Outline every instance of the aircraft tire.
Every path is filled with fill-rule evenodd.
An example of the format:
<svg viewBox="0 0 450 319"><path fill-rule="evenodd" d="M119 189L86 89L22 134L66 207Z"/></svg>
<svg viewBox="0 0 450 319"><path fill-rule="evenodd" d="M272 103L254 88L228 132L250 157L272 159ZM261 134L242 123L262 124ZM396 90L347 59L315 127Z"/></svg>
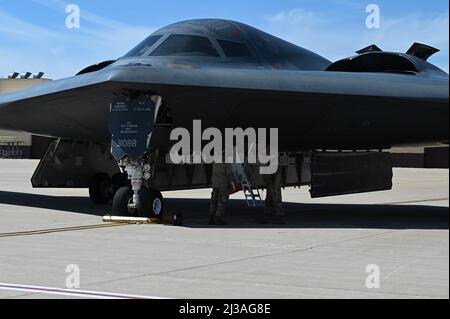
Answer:
<svg viewBox="0 0 450 319"><path fill-rule="evenodd" d="M111 201L111 180L108 175L103 173L98 174L94 175L90 182L89 191L90 198L94 204L99 204L97 205L106 204Z"/></svg>
<svg viewBox="0 0 450 319"><path fill-rule="evenodd" d="M150 188L143 187L140 193L140 204L137 212L139 217L156 218L162 218L164 211L164 200L161 192L154 188Z"/></svg>
<svg viewBox="0 0 450 319"><path fill-rule="evenodd" d="M127 174L119 173L115 174L111 179L111 180L114 192L114 194L121 188L127 186L128 179L127 178Z"/></svg>
<svg viewBox="0 0 450 319"><path fill-rule="evenodd" d="M128 187L123 187L116 191L113 199L112 210L112 215L119 216L130 216L132 215L129 210L128 205L133 195L133 194L132 190Z"/></svg>

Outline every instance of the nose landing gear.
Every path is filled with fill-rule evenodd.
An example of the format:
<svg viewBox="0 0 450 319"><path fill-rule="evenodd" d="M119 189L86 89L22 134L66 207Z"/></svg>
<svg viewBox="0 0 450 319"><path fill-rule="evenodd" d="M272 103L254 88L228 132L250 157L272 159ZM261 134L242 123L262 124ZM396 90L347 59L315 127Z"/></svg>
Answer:
<svg viewBox="0 0 450 319"><path fill-rule="evenodd" d="M112 154L126 173L131 186L123 186L114 194L112 212L114 215L156 218L162 218L164 207L163 197L159 191L151 187L151 179L152 177L151 166L152 153L148 147L151 136L153 131L156 115L161 104L161 98L158 96L141 95L132 101L129 97L120 96L111 104L111 120L110 126L112 134Z"/></svg>
<svg viewBox="0 0 450 319"><path fill-rule="evenodd" d="M112 211L114 215L154 218L161 218L164 210L164 202L162 194L157 189L147 186L150 184L151 174L151 166L143 161L124 160L121 164L126 163L124 170L125 170L131 183L131 187L125 186L120 189L114 194Z"/></svg>

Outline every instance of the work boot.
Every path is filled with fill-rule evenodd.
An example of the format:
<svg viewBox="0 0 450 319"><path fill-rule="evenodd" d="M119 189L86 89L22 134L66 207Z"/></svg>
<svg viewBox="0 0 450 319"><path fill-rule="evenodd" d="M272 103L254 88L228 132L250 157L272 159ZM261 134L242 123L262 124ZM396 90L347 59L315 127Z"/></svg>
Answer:
<svg viewBox="0 0 450 319"><path fill-rule="evenodd" d="M222 216L215 216L214 219L214 225L220 226L224 226L229 224L224 220Z"/></svg>
<svg viewBox="0 0 450 319"><path fill-rule="evenodd" d="M208 225L216 225L215 218L215 214L211 214L209 220Z"/></svg>
<svg viewBox="0 0 450 319"><path fill-rule="evenodd" d="M277 199L276 203L273 208L272 213L272 223L275 224L285 224L285 215L283 207L281 200L281 196L276 198Z"/></svg>
<svg viewBox="0 0 450 319"><path fill-rule="evenodd" d="M262 224L270 224L273 215L269 210L265 209L265 211L262 215L257 218L257 222L261 223Z"/></svg>
<svg viewBox="0 0 450 319"><path fill-rule="evenodd" d="M275 214L271 219L271 223L274 224L278 225L282 225L286 224L285 217L283 214Z"/></svg>
<svg viewBox="0 0 450 319"><path fill-rule="evenodd" d="M274 214L272 210L270 205L266 205L264 208L264 212L257 218L257 222L258 222L262 224L270 224L271 222L271 220ZM268 201L269 200L266 200L266 204ZM271 200L268 202L271 203Z"/></svg>
<svg viewBox="0 0 450 319"><path fill-rule="evenodd" d="M215 189L213 189L211 196L210 206L209 213L210 211L209 223L207 224L211 225L215 225L214 216L215 218L217 207L218 202L218 198L219 192Z"/></svg>
<svg viewBox="0 0 450 319"><path fill-rule="evenodd" d="M268 216L264 215L262 216L261 216L257 218L257 222L263 224L269 224L271 223L271 219Z"/></svg>

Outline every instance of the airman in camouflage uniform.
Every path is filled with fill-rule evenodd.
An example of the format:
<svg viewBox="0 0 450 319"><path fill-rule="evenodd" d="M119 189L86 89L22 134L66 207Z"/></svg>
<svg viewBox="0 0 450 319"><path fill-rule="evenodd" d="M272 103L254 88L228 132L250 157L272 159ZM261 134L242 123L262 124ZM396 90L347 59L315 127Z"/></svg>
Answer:
<svg viewBox="0 0 450 319"><path fill-rule="evenodd" d="M277 173L270 175L263 175L263 179L267 190L267 193L265 201L265 207L263 216L260 217L259 222L266 224L270 223L277 224L285 224L285 215L282 202L282 171L279 166Z"/></svg>
<svg viewBox="0 0 450 319"><path fill-rule="evenodd" d="M224 220L224 216L226 212L226 204L229 198L230 192L236 189L233 175L230 164L222 163L213 163L212 182L212 187L213 189L211 197L210 210L210 218L209 225L227 225L226 221Z"/></svg>

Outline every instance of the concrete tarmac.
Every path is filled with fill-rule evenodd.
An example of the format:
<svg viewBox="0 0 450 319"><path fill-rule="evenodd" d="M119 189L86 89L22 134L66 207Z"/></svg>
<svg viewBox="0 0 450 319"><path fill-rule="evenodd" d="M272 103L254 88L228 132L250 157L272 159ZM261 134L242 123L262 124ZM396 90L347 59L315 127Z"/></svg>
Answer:
<svg viewBox="0 0 450 319"><path fill-rule="evenodd" d="M395 189L391 191L310 200L307 189L286 189L284 195L288 224L284 226L260 225L254 221L260 212L247 208L239 193L230 202L228 220L232 225L224 227L207 226L210 190L165 193L167 212L182 212L185 219L184 227L156 225L130 225L100 228L78 227L102 224L101 217L109 212L107 206L98 207L90 203L86 190L60 189L32 189L29 181L36 166L37 161L0 160L0 298L69 298L128 295L173 298L449 298L449 170L395 169ZM80 272L80 295L66 291L68 265L76 265ZM365 282L371 269L368 265L376 265L380 272L380 288L368 288ZM63 232L5 235L13 233L73 227Z"/></svg>

